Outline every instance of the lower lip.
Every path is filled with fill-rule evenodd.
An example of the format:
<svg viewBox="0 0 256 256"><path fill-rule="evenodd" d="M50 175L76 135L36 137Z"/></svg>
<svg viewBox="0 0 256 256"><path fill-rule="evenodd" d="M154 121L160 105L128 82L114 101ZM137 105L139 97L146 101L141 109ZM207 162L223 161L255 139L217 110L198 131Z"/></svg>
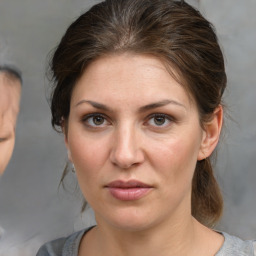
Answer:
<svg viewBox="0 0 256 256"><path fill-rule="evenodd" d="M151 189L151 188L138 187L134 188L124 188L108 187L109 190L111 195L115 198L119 200L125 201L129 201L138 200L145 196Z"/></svg>

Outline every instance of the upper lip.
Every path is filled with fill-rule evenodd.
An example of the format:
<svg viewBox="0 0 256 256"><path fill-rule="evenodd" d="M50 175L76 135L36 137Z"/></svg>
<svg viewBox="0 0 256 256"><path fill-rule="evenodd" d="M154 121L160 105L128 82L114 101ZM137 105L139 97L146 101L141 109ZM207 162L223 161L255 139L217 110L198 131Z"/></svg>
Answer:
<svg viewBox="0 0 256 256"><path fill-rule="evenodd" d="M124 181L120 180L116 180L111 182L105 187L118 188L138 188L136 187L141 188L139 187L144 188L148 188L153 187L148 184L141 182L142 181L132 180Z"/></svg>

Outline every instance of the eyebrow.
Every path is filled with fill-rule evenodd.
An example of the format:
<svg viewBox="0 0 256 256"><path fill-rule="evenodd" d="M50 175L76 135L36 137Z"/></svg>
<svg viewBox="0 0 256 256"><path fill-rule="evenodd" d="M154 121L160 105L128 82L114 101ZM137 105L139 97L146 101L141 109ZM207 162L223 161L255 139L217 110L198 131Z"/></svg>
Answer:
<svg viewBox="0 0 256 256"><path fill-rule="evenodd" d="M84 103L88 103L89 104L95 108L106 111L113 111L105 105L94 101L86 100L82 100L80 101L75 105L76 107Z"/></svg>
<svg viewBox="0 0 256 256"><path fill-rule="evenodd" d="M186 109L186 107L182 104L174 100L163 100L158 102L157 102L146 105L139 108L139 112L143 112L153 109L165 106L171 104L172 104L182 107Z"/></svg>
<svg viewBox="0 0 256 256"><path fill-rule="evenodd" d="M171 104L173 104L182 107L186 109L186 107L182 104L174 100L163 100L158 102L157 102L146 105L139 108L138 112L144 112L153 109L165 106ZM106 111L110 111L110 112L114 111L105 105L94 101L88 100L81 100L75 105L76 107L84 103L88 103L89 104L95 108Z"/></svg>

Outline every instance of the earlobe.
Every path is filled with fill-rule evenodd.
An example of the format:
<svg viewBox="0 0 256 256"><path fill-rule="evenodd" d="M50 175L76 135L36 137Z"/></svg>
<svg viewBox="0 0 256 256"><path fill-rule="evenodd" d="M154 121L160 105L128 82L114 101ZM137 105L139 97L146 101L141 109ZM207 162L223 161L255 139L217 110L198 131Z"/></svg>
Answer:
<svg viewBox="0 0 256 256"><path fill-rule="evenodd" d="M66 133L65 127L64 120L62 126L62 131L64 135L64 139L66 148L67 148L67 155L70 162L73 162L72 159L71 153L69 147L67 132Z"/></svg>
<svg viewBox="0 0 256 256"><path fill-rule="evenodd" d="M70 162L73 162L72 159L71 153L69 147L67 136L65 134L65 145L67 149L67 155Z"/></svg>
<svg viewBox="0 0 256 256"><path fill-rule="evenodd" d="M67 153L69 161L73 162L72 159L71 154L69 149L67 149Z"/></svg>
<svg viewBox="0 0 256 256"><path fill-rule="evenodd" d="M223 119L223 109L221 105L219 105L215 110L212 116L212 119L204 125L204 129L201 144L200 150L199 151L197 160L202 160L210 156L218 144L219 138L221 131Z"/></svg>

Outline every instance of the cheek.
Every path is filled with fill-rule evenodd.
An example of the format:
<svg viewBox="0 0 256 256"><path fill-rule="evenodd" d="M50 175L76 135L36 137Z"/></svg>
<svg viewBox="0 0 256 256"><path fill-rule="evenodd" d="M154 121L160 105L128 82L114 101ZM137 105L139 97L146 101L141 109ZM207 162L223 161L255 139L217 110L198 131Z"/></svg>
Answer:
<svg viewBox="0 0 256 256"><path fill-rule="evenodd" d="M77 177L80 184L82 190L86 185L82 184L94 184L100 171L105 165L108 158L107 142L103 139L97 141L97 140L93 139L88 136L70 136L69 144L69 148L71 153L72 160L76 168Z"/></svg>
<svg viewBox="0 0 256 256"><path fill-rule="evenodd" d="M197 156L199 147L199 139L190 139L183 137L177 137L171 139L162 141L162 143L155 143L151 149L152 163L157 170L163 174L165 182L170 183L174 186L179 186L179 184L190 184L192 179L196 164L197 160Z"/></svg>
<svg viewBox="0 0 256 256"><path fill-rule="evenodd" d="M0 174L2 174L7 166L9 162L13 152L14 147L14 143L15 141L16 140L12 139L5 142L1 143L0 144Z"/></svg>

